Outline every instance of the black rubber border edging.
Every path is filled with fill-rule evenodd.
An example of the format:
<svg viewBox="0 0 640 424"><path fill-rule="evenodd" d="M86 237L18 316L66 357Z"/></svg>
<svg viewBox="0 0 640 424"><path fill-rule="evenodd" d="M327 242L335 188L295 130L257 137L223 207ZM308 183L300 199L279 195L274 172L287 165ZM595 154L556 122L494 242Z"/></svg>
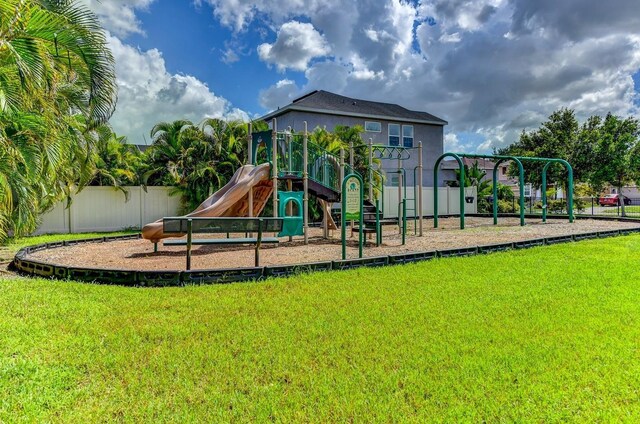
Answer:
<svg viewBox="0 0 640 424"><path fill-rule="evenodd" d="M242 268L180 271L146 271L69 267L44 262L26 258L31 253L42 250L88 243L105 242L141 238L140 234L75 240L30 246L20 249L16 254L11 264L11 268L24 275L56 279L64 279L90 283L127 286L132 287L163 287L208 284L220 284L247 281L256 281L274 277L282 277L311 272L335 270L346 270L364 267L375 267L407 264L439 258L458 257L497 252L514 249L520 249L599 238L603 238L640 233L640 227L627 229L593 232L532 239L520 241L486 245L383 256L287 265ZM636 220L623 219L626 222L640 222ZM622 219L610 218L606 220L618 221Z"/></svg>

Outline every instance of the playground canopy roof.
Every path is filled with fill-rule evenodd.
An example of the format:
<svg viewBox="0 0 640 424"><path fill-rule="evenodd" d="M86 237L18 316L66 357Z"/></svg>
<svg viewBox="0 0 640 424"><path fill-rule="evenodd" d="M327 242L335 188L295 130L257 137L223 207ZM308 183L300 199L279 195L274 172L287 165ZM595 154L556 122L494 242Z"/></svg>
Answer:
<svg viewBox="0 0 640 424"><path fill-rule="evenodd" d="M291 104L278 109L260 118L267 121L291 111L297 111L368 118L372 119L391 120L445 126L448 122L429 113L410 110L396 104L377 102L352 98L321 90L316 90L294 100Z"/></svg>

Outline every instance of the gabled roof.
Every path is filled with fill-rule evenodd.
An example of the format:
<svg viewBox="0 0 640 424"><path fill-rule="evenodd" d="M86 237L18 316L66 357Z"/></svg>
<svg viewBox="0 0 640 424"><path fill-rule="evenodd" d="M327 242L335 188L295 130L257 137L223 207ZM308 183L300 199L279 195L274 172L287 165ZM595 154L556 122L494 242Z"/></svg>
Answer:
<svg viewBox="0 0 640 424"><path fill-rule="evenodd" d="M347 116L389 120L437 125L445 125L449 122L425 112L413 111L396 104L377 102L351 98L322 90L316 90L294 100L291 104L265 115L261 119L267 121L282 115L290 111L302 111Z"/></svg>

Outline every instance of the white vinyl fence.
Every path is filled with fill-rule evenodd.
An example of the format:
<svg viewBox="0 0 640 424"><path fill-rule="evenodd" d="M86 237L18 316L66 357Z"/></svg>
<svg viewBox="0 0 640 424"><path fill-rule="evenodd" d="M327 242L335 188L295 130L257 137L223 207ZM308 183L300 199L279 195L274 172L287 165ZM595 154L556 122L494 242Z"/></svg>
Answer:
<svg viewBox="0 0 640 424"><path fill-rule="evenodd" d="M66 203L60 203L52 210L43 215L41 224L34 234L113 231L132 228L138 229L148 223L163 217L177 215L180 206L178 196L169 196L169 187L148 187L146 193L140 186L126 187L129 193L127 202L123 193L111 187L87 187L78 194L73 196L70 208L65 207ZM439 215L452 215L459 214L459 188L439 187ZM384 217L398 217L398 187L385 186ZM433 188L423 188L423 215L433 215ZM465 188L465 195L474 198L472 203L465 203L465 213L477 213L477 198L474 188ZM413 217L413 201L407 201L407 216ZM414 199L414 187L406 187L407 198Z"/></svg>
<svg viewBox="0 0 640 424"><path fill-rule="evenodd" d="M438 187L438 211L439 215L455 215L460 213L459 188L447 187ZM398 210L399 198L398 187L385 186L384 213L384 217L398 217ZM433 193L433 188L427 188L423 187L422 206L423 204L423 216L433 215L434 204ZM465 197L473 198L472 204L465 201L464 209L466 213L477 213L477 199L475 187L468 187L464 189L465 191ZM407 217L413 217L414 213L411 209L415 208L413 200L407 200ZM413 187L406 187L406 199L413 199L415 191ZM416 208L415 216L418 212L417 204L418 200L417 197L415 202Z"/></svg>
<svg viewBox="0 0 640 424"><path fill-rule="evenodd" d="M71 206L66 209L66 203L60 203L42 216L42 223L34 234L106 231L114 231L131 228L138 228L165 216L175 216L178 212L180 204L178 196L169 196L169 187L148 187L146 192L139 186L125 187L129 194L127 201L122 192L111 187L92 187L84 188L80 193L72 196Z"/></svg>

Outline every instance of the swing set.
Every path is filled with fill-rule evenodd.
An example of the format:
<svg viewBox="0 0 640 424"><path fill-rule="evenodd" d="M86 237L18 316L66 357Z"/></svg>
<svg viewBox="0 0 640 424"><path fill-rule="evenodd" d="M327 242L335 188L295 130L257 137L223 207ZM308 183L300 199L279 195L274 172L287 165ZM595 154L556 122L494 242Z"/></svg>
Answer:
<svg viewBox="0 0 640 424"><path fill-rule="evenodd" d="M570 223L574 222L573 203L573 170L570 164L565 160L557 158L548 158L513 156L503 155L489 155L446 152L436 160L434 168L434 228L438 228L438 194L437 185L440 165L443 159L447 157L451 157L455 159L459 167L461 185L464 186L465 176L464 165L461 158L478 158L487 159L495 161L493 172L493 184L492 188L493 198L493 224L497 225L498 221L497 217L498 213L497 190L497 172L499 165L507 161L514 161L518 167L519 173L519 187L520 225L525 226L524 187L524 170L522 162L533 162L544 163L542 174L542 221L546 223L547 217L547 198L546 194L547 184L547 173L549 166L555 163L563 165L566 169L568 174L567 201L567 210ZM465 225L465 212L464 210L465 198L463 187L461 187L459 195L460 209L460 229L464 229Z"/></svg>

